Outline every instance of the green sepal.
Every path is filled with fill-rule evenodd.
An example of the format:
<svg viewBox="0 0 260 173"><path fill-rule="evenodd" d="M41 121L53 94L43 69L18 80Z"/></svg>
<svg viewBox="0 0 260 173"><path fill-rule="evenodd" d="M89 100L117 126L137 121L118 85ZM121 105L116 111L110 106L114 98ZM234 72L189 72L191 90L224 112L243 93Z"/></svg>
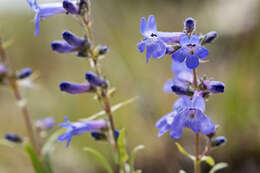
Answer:
<svg viewBox="0 0 260 173"><path fill-rule="evenodd" d="M175 143L178 149L181 153L189 158L194 161L195 161L195 156L192 155L187 152L180 144L176 142L177 143Z"/></svg>
<svg viewBox="0 0 260 173"><path fill-rule="evenodd" d="M217 172L217 171L225 168L228 167L228 164L224 162L219 162L221 163L217 163L209 172L209 173L213 173Z"/></svg>
<svg viewBox="0 0 260 173"><path fill-rule="evenodd" d="M125 145L125 129L121 129L123 130L120 130L120 132L117 142L118 151L119 155L118 157L120 165L121 164L126 164L124 163L128 160L128 156Z"/></svg>
<svg viewBox="0 0 260 173"><path fill-rule="evenodd" d="M210 156L204 156L201 158L201 162L204 161L210 165L210 166L214 166L215 164L215 163L214 159Z"/></svg>
<svg viewBox="0 0 260 173"><path fill-rule="evenodd" d="M94 149L87 147L86 146L83 150L88 152L94 155L100 162L107 171L109 173L113 173L113 171L109 163L108 162L101 153Z"/></svg>
<svg viewBox="0 0 260 173"><path fill-rule="evenodd" d="M132 150L129 161L130 169L130 173L134 173L135 172L134 163L135 157L138 151L144 149L144 146L143 145L139 145L137 146Z"/></svg>

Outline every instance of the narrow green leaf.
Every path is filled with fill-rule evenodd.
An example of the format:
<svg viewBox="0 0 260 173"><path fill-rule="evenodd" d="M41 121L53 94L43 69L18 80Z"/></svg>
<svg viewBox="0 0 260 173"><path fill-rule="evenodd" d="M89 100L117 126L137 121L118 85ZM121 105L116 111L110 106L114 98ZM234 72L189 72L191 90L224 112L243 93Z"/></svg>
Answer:
<svg viewBox="0 0 260 173"><path fill-rule="evenodd" d="M207 163L211 166L214 166L215 164L215 163L214 159L210 156L203 156L201 159L201 161L205 161Z"/></svg>
<svg viewBox="0 0 260 173"><path fill-rule="evenodd" d="M44 160L46 165L46 169L48 170L48 173L54 173L51 162L50 153L46 153L44 156Z"/></svg>
<svg viewBox="0 0 260 173"><path fill-rule="evenodd" d="M29 156L31 160L31 161L36 173L48 173L43 166L37 154L34 150L30 144L26 144L24 148L26 152Z"/></svg>
<svg viewBox="0 0 260 173"><path fill-rule="evenodd" d="M127 100L117 104L113 106L112 105L111 111L114 112L121 108L122 107L123 107L137 100L138 98L138 96L136 96ZM95 114L90 116L90 117L82 119L80 119L80 121L93 120L101 117L107 113L105 111L101 111Z"/></svg>
<svg viewBox="0 0 260 173"><path fill-rule="evenodd" d="M130 169L130 173L134 172L135 168L134 167L134 162L136 154L138 151L144 149L144 146L142 145L138 145L140 146L137 146L132 150L129 161Z"/></svg>
<svg viewBox="0 0 260 173"><path fill-rule="evenodd" d="M64 133L65 129L61 128L61 129L56 130L47 140L44 145L42 149L43 156L44 155L50 153L54 148L54 144L55 144L58 137L63 133Z"/></svg>
<svg viewBox="0 0 260 173"><path fill-rule="evenodd" d="M125 146L125 129L121 129L123 130L120 130L120 134L118 138L117 143L119 154L119 161L122 165L123 164L128 160L128 156Z"/></svg>
<svg viewBox="0 0 260 173"><path fill-rule="evenodd" d="M223 162L219 163L217 163L210 171L209 173L213 173L217 172L217 171L225 168L228 167L228 164Z"/></svg>
<svg viewBox="0 0 260 173"><path fill-rule="evenodd" d="M176 142L177 143L175 143L178 149L181 153L189 158L194 161L195 161L195 157L187 152L180 144Z"/></svg>
<svg viewBox="0 0 260 173"><path fill-rule="evenodd" d="M104 167L108 172L109 173L113 173L113 171L107 160L105 159L101 153L96 150L91 148L85 147L83 150L88 152L92 154L101 162Z"/></svg>
<svg viewBox="0 0 260 173"><path fill-rule="evenodd" d="M142 170L137 170L133 173L142 173Z"/></svg>

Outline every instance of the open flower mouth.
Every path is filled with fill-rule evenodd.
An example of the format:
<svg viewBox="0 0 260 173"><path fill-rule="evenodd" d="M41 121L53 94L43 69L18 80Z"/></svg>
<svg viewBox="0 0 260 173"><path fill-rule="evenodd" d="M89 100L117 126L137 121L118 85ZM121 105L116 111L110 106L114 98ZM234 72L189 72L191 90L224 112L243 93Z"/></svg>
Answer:
<svg viewBox="0 0 260 173"><path fill-rule="evenodd" d="M157 34L153 33L151 33L150 37L157 37Z"/></svg>

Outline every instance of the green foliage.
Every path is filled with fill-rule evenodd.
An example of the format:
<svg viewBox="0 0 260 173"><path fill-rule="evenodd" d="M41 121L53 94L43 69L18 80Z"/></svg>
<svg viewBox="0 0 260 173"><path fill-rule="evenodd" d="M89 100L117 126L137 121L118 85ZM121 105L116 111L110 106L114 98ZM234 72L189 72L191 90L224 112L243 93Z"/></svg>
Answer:
<svg viewBox="0 0 260 173"><path fill-rule="evenodd" d="M105 159L101 153L96 150L91 148L85 147L83 150L88 152L92 154L97 158L107 171L109 173L113 173L113 171L110 165L106 159Z"/></svg>
<svg viewBox="0 0 260 173"><path fill-rule="evenodd" d="M123 107L137 100L138 97L136 96L134 97L133 97L125 101L119 103L111 107L111 111L114 112ZM90 116L90 117L82 119L80 119L81 121L92 120L99 118L105 115L106 113L105 111L101 111L95 114Z"/></svg>
<svg viewBox="0 0 260 173"><path fill-rule="evenodd" d="M129 161L130 169L130 173L134 173L135 172L134 163L135 157L138 151L144 149L144 146L143 145L139 145L135 147L131 153Z"/></svg>
<svg viewBox="0 0 260 173"><path fill-rule="evenodd" d="M122 164L126 164L124 163L128 160L128 156L125 145L125 129L121 129L123 130L120 130L120 134L118 138L117 142L119 157L119 162Z"/></svg>
<svg viewBox="0 0 260 173"><path fill-rule="evenodd" d="M215 163L214 159L210 156L203 156L201 159L201 161L205 161L207 163L211 166L214 166L215 164Z"/></svg>
<svg viewBox="0 0 260 173"><path fill-rule="evenodd" d="M211 169L209 173L213 173L217 172L217 171L225 168L228 167L228 164L223 162L219 162L221 163L218 163Z"/></svg>
<svg viewBox="0 0 260 173"><path fill-rule="evenodd" d="M0 139L0 145L12 148L16 146L16 144L10 142L4 139Z"/></svg>
<svg viewBox="0 0 260 173"><path fill-rule="evenodd" d="M37 154L33 148L30 144L26 144L24 147L25 152L28 154L31 160L33 166L36 173L49 173L44 167Z"/></svg>
<svg viewBox="0 0 260 173"><path fill-rule="evenodd" d="M178 149L181 153L189 158L194 161L195 161L195 157L187 152L180 144L176 142L177 143L175 143Z"/></svg>

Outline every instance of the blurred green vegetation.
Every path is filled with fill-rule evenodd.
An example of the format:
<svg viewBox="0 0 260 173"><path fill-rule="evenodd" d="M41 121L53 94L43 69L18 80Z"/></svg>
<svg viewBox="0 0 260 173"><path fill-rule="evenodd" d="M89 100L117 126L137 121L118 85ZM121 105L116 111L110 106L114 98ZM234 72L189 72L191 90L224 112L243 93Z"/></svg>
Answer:
<svg viewBox="0 0 260 173"><path fill-rule="evenodd" d="M155 14L159 30L166 31L182 31L184 18L191 16L197 20L198 32L205 33L215 29L219 34L218 40L213 44L208 46L210 51L209 62L201 65L199 71L200 75L206 74L216 80L223 81L226 85L226 90L224 94L212 96L207 105L207 114L213 119L216 124L220 124L217 134L226 136L228 141L225 146L211 153L217 162L223 161L229 163L229 168L222 171L230 173L259 172L260 168L260 129L259 125L260 95L259 79L260 53L260 16L259 12L260 2L256 0L241 0L238 4L237 0L214 0L210 1L202 0L123 0L92 0L94 22L93 27L96 43L109 45L110 52L102 62L103 70L117 91L113 100L113 105L134 96L140 96L139 100L115 113L118 128L126 127L128 147L129 151L139 144L143 144L147 147L137 155L137 167L151 173L162 172L166 173L175 172L181 168L191 173L192 163L178 152L174 142L168 135L158 138L154 124L160 117L170 111L176 96L163 93L162 88L165 81L172 77L170 66L171 58L167 56L160 60L153 60L146 64L144 54L140 54L135 47L142 37L139 32L139 22L141 17ZM99 111L99 105L92 100L92 95L82 95L72 96L59 92L58 85L61 81L84 82L84 73L90 70L88 61L77 57L73 54L66 54L62 55L51 51L50 42L61 38L61 33L65 30L69 30L79 35L83 34L79 25L71 16L61 15L41 21L40 36L34 37L33 13L25 1L17 0L21 4L12 9L12 2L0 7L0 33L6 40L10 39L14 40L14 44L7 50L13 69L19 69L27 66L40 73L40 77L35 83L35 89L23 92L27 99L30 112L34 120L51 115L55 117L58 123L62 121L65 114L73 121L90 115ZM111 148L103 143L96 143L87 134L73 138L70 149L65 149L65 144L59 142L52 158L56 172L70 173L95 172L105 172L88 153L82 152L82 148L86 146L99 148L112 164ZM9 132L16 132L26 136L24 123L12 94L5 87L0 87L0 107L1 111L0 122L0 137ZM20 147L12 149L0 146L0 172L33 173L29 160ZM193 152L193 146L194 138L190 130L185 130L183 138L179 141L189 152ZM203 171L208 171L208 167L203 164Z"/></svg>

